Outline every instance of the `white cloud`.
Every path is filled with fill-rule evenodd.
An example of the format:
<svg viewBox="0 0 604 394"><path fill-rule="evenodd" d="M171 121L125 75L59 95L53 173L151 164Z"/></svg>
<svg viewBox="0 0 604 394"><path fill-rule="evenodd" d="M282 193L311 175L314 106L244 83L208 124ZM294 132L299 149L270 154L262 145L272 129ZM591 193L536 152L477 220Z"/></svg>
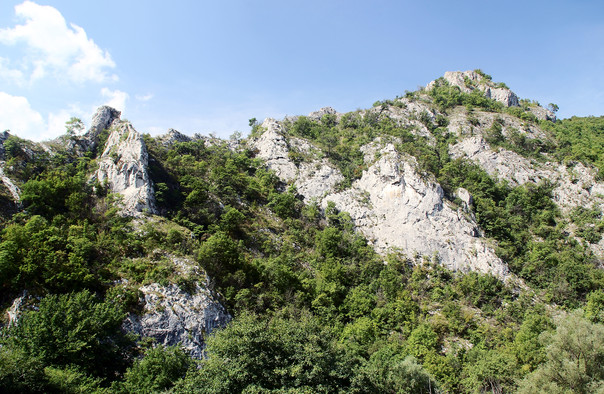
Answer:
<svg viewBox="0 0 604 394"><path fill-rule="evenodd" d="M148 94L142 95L136 95L135 97L138 101L142 101L145 102L151 100L154 96L153 94L149 93Z"/></svg>
<svg viewBox="0 0 604 394"><path fill-rule="evenodd" d="M111 90L105 87L101 89L101 94L105 99L104 105L110 106L122 112L124 112L126 105L126 101L129 97L128 93L118 90Z"/></svg>
<svg viewBox="0 0 604 394"><path fill-rule="evenodd" d="M15 6L16 15L24 20L24 24L18 25L13 28L0 29L0 42L9 45L25 44L27 55L19 62L20 66L21 77L30 72L29 78L30 82L51 75L56 78L80 83L89 81L98 82L117 80L117 75L109 74L107 70L115 68L115 64L108 52L101 50L93 40L88 38L84 29L74 24L68 26L62 14L56 9L50 6L42 6L30 1ZM7 64L0 63L0 70L9 69ZM20 77L13 70L12 77Z"/></svg>
<svg viewBox="0 0 604 394"><path fill-rule="evenodd" d="M22 71L15 69L10 68L8 59L0 57L0 78L2 78L18 85L23 84L24 79L24 75Z"/></svg>
<svg viewBox="0 0 604 394"><path fill-rule="evenodd" d="M11 134L26 139L37 141L43 141L52 139L64 134L66 132L65 123L73 116L79 117L85 121L92 117L92 112L88 113L75 104L69 105L67 109L63 109L54 113L49 113L46 120L40 113L31 108L31 106L27 98L20 96L13 96L4 92L0 92L0 131L6 130L10 130Z"/></svg>
<svg viewBox="0 0 604 394"><path fill-rule="evenodd" d="M4 92L0 92L0 130L10 130L13 135L28 139L40 140L46 133L46 129L44 120L41 114L31 108L29 101L25 97L19 96L13 96Z"/></svg>

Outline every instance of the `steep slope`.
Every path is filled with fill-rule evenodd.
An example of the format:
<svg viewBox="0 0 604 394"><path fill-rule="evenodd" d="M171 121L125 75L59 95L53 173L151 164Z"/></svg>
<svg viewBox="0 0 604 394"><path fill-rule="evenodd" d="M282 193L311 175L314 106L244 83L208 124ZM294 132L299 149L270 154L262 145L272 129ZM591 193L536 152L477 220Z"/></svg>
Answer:
<svg viewBox="0 0 604 394"><path fill-rule="evenodd" d="M137 216L143 212L156 213L153 185L149 177L147 169L148 165L148 155L144 141L142 137L129 122L113 121L103 152L99 160L99 167L95 175L96 179L102 184L107 183L111 192L118 193L123 199L122 204L124 215Z"/></svg>
<svg viewBox="0 0 604 394"><path fill-rule="evenodd" d="M19 389L25 392L163 391L184 392L397 392L407 387L410 392L506 392L543 386L544 375L552 386L568 387L564 377L547 375L556 362L589 367L582 385L591 389L601 387L602 325L604 318L602 247L602 150L585 148L598 139L604 121L584 119L576 125L580 148L560 137L568 126L536 103L518 98L510 89L479 71L449 72L419 91L375 103L372 108L341 114L328 106L310 114L255 124L250 139L186 136L171 128L165 136L140 135L114 108L100 107L84 137L68 134L48 143L36 144L0 134L0 158L6 161L7 182L20 188L23 203L17 216L7 212L0 239L0 300L8 312L8 323L0 332L0 391ZM575 347L593 349L584 363L574 361ZM5 202L14 198L5 186L0 194ZM552 349L559 343L572 343L571 349ZM582 334L575 337L569 327L576 327Z"/></svg>
<svg viewBox="0 0 604 394"><path fill-rule="evenodd" d="M454 209L445 201L442 188L437 184L421 177L416 169L417 163L412 157L399 154L392 143L385 143L377 139L361 148L367 168L348 190L337 191L337 185L344 179L341 173L324 158L320 159L312 152L318 149L300 138L291 138L287 143L281 123L269 119L261 125L267 130L253 142L259 156L266 160L268 166L285 182L292 182L298 191L307 201L316 200L324 207L332 201L339 210L349 212L357 229L379 250L385 254L389 251L401 250L409 256L422 255L431 258L435 257L450 269L466 271L475 270L505 278L508 273L507 268L479 236L480 232L471 214L460 209ZM311 158L296 166L290 157L292 148Z"/></svg>

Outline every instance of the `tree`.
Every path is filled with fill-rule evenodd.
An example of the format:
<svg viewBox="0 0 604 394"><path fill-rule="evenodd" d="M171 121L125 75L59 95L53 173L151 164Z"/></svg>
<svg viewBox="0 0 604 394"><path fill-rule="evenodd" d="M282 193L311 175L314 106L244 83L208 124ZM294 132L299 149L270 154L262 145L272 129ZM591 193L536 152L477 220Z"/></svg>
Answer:
<svg viewBox="0 0 604 394"><path fill-rule="evenodd" d="M554 113L555 113L559 110L559 106L553 103L549 103L547 107L547 109Z"/></svg>
<svg viewBox="0 0 604 394"><path fill-rule="evenodd" d="M32 357L21 349L12 347L0 346L0 391L4 393L24 393L28 392L37 393L42 393L46 391L46 385L44 377L44 365L39 358Z"/></svg>
<svg viewBox="0 0 604 394"><path fill-rule="evenodd" d="M414 357L405 355L404 350L400 344L392 343L384 346L371 355L370 359L363 366L355 382L355 386L362 392L389 393L439 393L438 386L434 379L417 361Z"/></svg>
<svg viewBox="0 0 604 394"><path fill-rule="evenodd" d="M591 292L587 297L587 302L585 308L585 317L595 323L604 323L604 290L600 289Z"/></svg>
<svg viewBox="0 0 604 394"><path fill-rule="evenodd" d="M464 371L465 378L462 383L472 392L479 393L491 392L498 393L511 392L514 387L514 375L516 368L515 361L511 354L502 349L487 350L475 347L468 353L468 362L465 366Z"/></svg>
<svg viewBox="0 0 604 394"><path fill-rule="evenodd" d="M76 117L71 117L70 120L65 123L66 131L69 136L73 136L80 133L84 128L84 124L82 120Z"/></svg>
<svg viewBox="0 0 604 394"><path fill-rule="evenodd" d="M576 311L561 318L554 333L543 333L541 339L546 346L546 361L522 381L519 388L519 393L560 393L565 392L586 393L602 392L604 388L604 325L591 322L581 316L580 311Z"/></svg>
<svg viewBox="0 0 604 394"><path fill-rule="evenodd" d="M163 392L169 389L180 379L184 377L189 368L194 365L193 361L182 349L175 347L169 347L165 348L161 346L148 350L144 357L133 364L124 375L124 382L120 384L115 384L114 387L117 391L124 391L130 393L138 393L143 392L147 393L158 392Z"/></svg>
<svg viewBox="0 0 604 394"><path fill-rule="evenodd" d="M125 315L120 306L110 302L102 302L86 290L81 292L62 295L48 295L40 301L39 310L22 312L17 325L8 328L4 346L11 348L20 349L30 357L37 358L46 366L68 367L72 366L84 372L103 377L109 377L124 369L132 343L121 331L121 325Z"/></svg>
<svg viewBox="0 0 604 394"><path fill-rule="evenodd" d="M299 318L263 318L250 314L242 314L226 328L217 332L207 340L208 359L204 360L199 370L191 370L184 380L175 386L175 392L200 393L269 392L273 390L283 392L290 390L300 392L343 392L350 386L353 373L358 366L358 362L348 356L338 344L333 330L311 316L303 316Z"/></svg>
<svg viewBox="0 0 604 394"><path fill-rule="evenodd" d="M527 373L532 371L545 361L546 357L546 353L544 345L539 340L539 336L544 332L553 328L553 324L550 319L545 315L545 311L532 311L527 313L525 319L519 328L514 339L513 350L523 373Z"/></svg>

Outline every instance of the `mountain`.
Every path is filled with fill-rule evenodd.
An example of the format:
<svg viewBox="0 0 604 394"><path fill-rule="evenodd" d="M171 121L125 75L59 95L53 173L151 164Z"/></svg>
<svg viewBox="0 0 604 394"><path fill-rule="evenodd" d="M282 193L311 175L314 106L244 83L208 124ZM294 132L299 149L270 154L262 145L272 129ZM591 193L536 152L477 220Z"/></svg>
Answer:
<svg viewBox="0 0 604 394"><path fill-rule="evenodd" d="M138 391L215 392L259 391L332 392L456 392L560 390L567 388L584 392L600 389L603 384L604 259L604 118L556 119L554 103L547 108L518 96L480 70L447 73L422 89L376 103L372 108L341 114L329 106L307 115L252 122L249 138L224 140L199 135L186 136L173 129L158 138L141 134L112 107L99 107L86 134L69 133L50 142L32 143L5 132L0 135L1 225L0 260L1 300L7 312L0 350L0 386L15 391ZM559 361L572 370L561 376Z"/></svg>

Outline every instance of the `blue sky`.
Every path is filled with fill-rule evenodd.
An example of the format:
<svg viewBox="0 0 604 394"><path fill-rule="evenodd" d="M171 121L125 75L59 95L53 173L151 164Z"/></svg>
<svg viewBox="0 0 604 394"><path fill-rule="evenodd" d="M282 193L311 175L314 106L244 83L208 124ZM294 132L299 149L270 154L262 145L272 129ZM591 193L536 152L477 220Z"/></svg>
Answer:
<svg viewBox="0 0 604 394"><path fill-rule="evenodd" d="M74 115L88 123L97 105L114 104L141 133L159 134L171 127L188 134L198 133L227 137L235 131L249 132L248 119L304 114L328 105L342 112L369 107L376 100L391 98L423 85L449 71L479 68L506 84L521 97L560 105L559 117L604 115L604 1L425 1L261 1L165 1L153 0L21 1L3 0L0 4L0 130L10 129L13 134L40 141L64 133L64 122Z"/></svg>

